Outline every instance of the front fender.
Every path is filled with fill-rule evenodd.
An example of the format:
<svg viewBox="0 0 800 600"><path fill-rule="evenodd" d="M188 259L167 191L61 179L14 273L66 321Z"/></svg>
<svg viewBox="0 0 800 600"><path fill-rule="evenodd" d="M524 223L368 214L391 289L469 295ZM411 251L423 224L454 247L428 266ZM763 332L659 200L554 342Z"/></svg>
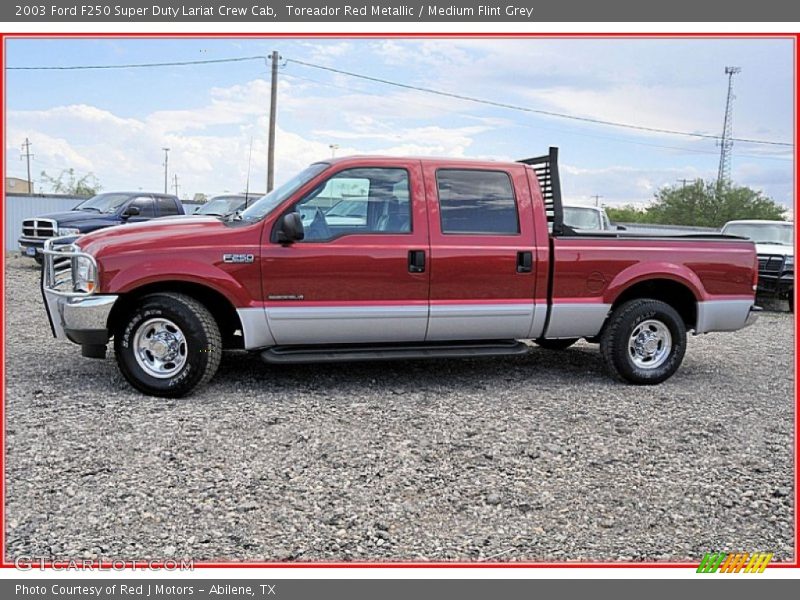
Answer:
<svg viewBox="0 0 800 600"><path fill-rule="evenodd" d="M612 305L625 290L638 283L651 280L669 280L681 284L690 289L697 301L704 300L707 296L705 289L697 274L686 266L667 262L640 262L624 269L615 276L607 287L604 294L604 302Z"/></svg>
<svg viewBox="0 0 800 600"><path fill-rule="evenodd" d="M124 294L146 285L157 283L180 282L197 284L213 289L228 299L234 307L247 307L255 302L248 291L236 277L214 264L183 257L165 258L135 260L130 264L125 264L121 261L117 264L101 264L100 288L103 293Z"/></svg>

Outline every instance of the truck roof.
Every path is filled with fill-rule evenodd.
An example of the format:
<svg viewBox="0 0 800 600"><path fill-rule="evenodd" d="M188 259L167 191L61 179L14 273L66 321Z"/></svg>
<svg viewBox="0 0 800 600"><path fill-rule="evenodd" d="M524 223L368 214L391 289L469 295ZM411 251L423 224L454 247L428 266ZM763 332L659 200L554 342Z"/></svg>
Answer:
<svg viewBox="0 0 800 600"><path fill-rule="evenodd" d="M735 224L750 224L754 225L763 224L769 224L786 225L790 226L793 225L793 221L772 220L758 219L752 219L746 220L734 220L727 222L724 226Z"/></svg>
<svg viewBox="0 0 800 600"><path fill-rule="evenodd" d="M490 167L519 167L521 163L514 161L498 161L487 159L461 158L426 156L402 156L380 155L354 155L315 161L317 163L324 163L333 165L338 164L355 163L366 160L371 161L416 160L425 163L441 163L458 164L462 163L466 165Z"/></svg>

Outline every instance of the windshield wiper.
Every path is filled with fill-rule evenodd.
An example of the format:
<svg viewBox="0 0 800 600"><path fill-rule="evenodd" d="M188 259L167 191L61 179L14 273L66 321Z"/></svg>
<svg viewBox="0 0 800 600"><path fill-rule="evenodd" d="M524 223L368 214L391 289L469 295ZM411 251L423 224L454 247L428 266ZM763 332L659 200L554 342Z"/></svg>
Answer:
<svg viewBox="0 0 800 600"><path fill-rule="evenodd" d="M782 241L770 240L756 240L755 243L758 244L764 244L781 245L790 246L791 244Z"/></svg>
<svg viewBox="0 0 800 600"><path fill-rule="evenodd" d="M80 211L94 211L98 213L102 212L101 210L95 207L80 207L82 208L77 208L73 210Z"/></svg>

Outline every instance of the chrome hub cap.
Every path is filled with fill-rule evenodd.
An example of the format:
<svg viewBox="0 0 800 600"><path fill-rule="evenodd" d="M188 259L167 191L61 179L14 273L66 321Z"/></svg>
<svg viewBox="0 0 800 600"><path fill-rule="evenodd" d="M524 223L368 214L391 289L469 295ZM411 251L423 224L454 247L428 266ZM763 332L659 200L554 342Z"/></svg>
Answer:
<svg viewBox="0 0 800 600"><path fill-rule="evenodd" d="M632 362L638 367L644 369L654 369L663 364L669 357L672 346L672 336L666 325L658 320L651 319L642 322L633 329L629 341L628 349Z"/></svg>
<svg viewBox="0 0 800 600"><path fill-rule="evenodd" d="M185 336L178 326L168 319L162 318L154 318L146 321L140 326L134 337L133 343L134 355L139 365L148 375L158 378L169 378L178 373L185 365L187 357L187 348Z"/></svg>

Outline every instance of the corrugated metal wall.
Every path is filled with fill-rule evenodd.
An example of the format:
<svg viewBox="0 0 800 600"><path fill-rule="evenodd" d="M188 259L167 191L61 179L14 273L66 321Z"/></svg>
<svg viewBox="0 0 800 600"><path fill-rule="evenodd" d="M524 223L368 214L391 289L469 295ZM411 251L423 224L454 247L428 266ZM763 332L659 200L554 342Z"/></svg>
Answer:
<svg viewBox="0 0 800 600"><path fill-rule="evenodd" d="M5 238L5 251L11 251L18 250L17 240L21 234L22 223L24 219L42 215L48 213L70 210L84 198L70 196L50 195L29 195L5 194L4 211L5 228L4 232Z"/></svg>

